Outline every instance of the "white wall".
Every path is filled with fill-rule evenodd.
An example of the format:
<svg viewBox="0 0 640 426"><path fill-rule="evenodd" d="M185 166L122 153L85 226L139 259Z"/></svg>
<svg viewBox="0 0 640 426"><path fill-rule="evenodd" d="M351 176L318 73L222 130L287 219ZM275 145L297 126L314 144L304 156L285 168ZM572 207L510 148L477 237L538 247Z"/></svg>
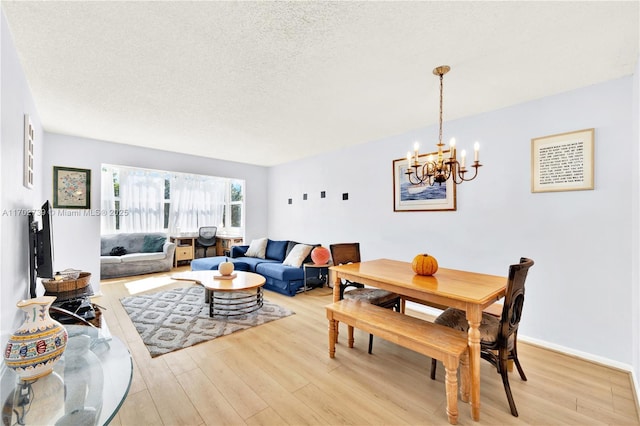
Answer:
<svg viewBox="0 0 640 426"><path fill-rule="evenodd" d="M100 168L103 163L136 167L207 175L242 179L246 180L246 239L256 238L266 234L267 226L266 210L267 202L267 169L263 167L206 158L77 137L50 133L45 133L46 146L44 154L45 185L52 197L52 174L53 166L61 166L91 169L91 209L100 209ZM66 216L59 214L53 217L56 269L75 268L91 272L93 277L99 277L100 229L100 217L96 215L80 216ZM92 285L95 292L99 292L99 281L92 278Z"/></svg>
<svg viewBox="0 0 640 426"><path fill-rule="evenodd" d="M0 82L1 112L0 169L1 173L0 184L0 316L1 343L6 342L8 336L23 320L22 314L16 307L16 302L28 297L29 278L28 257L28 220L24 211L41 206L43 186L41 170L44 139L39 116L35 106L7 25L4 13L0 13L1 38L0 67L1 71ZM23 186L23 156L24 114L29 114L35 130L35 184L33 189L28 189Z"/></svg>
<svg viewBox="0 0 640 426"><path fill-rule="evenodd" d="M392 187L392 160L402 158L415 140L435 149L438 128L434 126L269 169L269 231L271 237L324 243L360 241L363 260L385 257L409 262L416 253L427 252L435 255L441 266L505 275L509 264L517 262L521 256L531 257L537 263L530 272L521 334L579 353L583 352L630 366L632 362L632 268L633 262L631 229L638 217L632 217L632 170L638 167L638 159L630 155L637 141L633 139L632 110L633 79L629 77L443 124L445 138L456 137L459 150L466 147L469 152L476 138L481 144L480 160L484 165L477 180L460 185L457 193L458 208L455 212L393 212ZM595 190L533 194L530 190L530 138L595 127ZM342 201L342 192L349 192L349 201ZM327 199L319 199L319 192L325 190ZM304 192L309 193L309 201L301 201ZM293 205L287 205L287 198L293 198Z"/></svg>

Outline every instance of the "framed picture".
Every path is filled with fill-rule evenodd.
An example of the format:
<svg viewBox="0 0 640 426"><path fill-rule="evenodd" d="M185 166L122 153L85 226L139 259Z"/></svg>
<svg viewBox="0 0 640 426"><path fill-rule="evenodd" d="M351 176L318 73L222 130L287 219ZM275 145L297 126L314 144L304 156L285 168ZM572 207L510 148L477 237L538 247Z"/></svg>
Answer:
<svg viewBox="0 0 640 426"><path fill-rule="evenodd" d="M411 211L456 211L456 186L450 178L443 184L436 183L432 186L427 183L421 184L415 182L410 182L406 173L408 168L408 163L406 158L393 160L393 187L394 211L398 212ZM437 153L419 155L419 158L423 164L429 155L437 156ZM418 168L420 174L423 168ZM447 153L444 158L449 158Z"/></svg>
<svg viewBox="0 0 640 426"><path fill-rule="evenodd" d="M91 170L65 167L54 166L53 171L53 208L76 209L90 209Z"/></svg>
<svg viewBox="0 0 640 426"><path fill-rule="evenodd" d="M531 146L531 192L571 191L578 190L594 190L594 128L581 130L531 139Z"/></svg>

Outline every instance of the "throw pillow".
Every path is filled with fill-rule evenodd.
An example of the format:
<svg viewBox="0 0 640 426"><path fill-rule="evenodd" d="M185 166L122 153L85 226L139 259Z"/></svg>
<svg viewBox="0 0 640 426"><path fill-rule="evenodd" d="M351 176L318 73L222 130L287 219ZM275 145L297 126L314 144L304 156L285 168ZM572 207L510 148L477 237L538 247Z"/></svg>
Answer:
<svg viewBox="0 0 640 426"><path fill-rule="evenodd" d="M287 246L288 241L280 241L268 240L266 248L265 258L275 260L281 262L285 259Z"/></svg>
<svg viewBox="0 0 640 426"><path fill-rule="evenodd" d="M300 243L299 243L295 241L289 241L286 252L285 259L287 255L288 256L293 248ZM307 257L303 262L304 263L311 263L312 261L310 254ZM306 244L312 246L312 250L315 247L320 246L320 244Z"/></svg>
<svg viewBox="0 0 640 426"><path fill-rule="evenodd" d="M127 252L125 248L121 246L117 246L110 250L110 256L121 256L127 254Z"/></svg>
<svg viewBox="0 0 640 426"><path fill-rule="evenodd" d="M263 239L252 240L248 249L245 254L246 257L253 257L263 259L265 259L266 250L267 242L267 238L261 238Z"/></svg>
<svg viewBox="0 0 640 426"><path fill-rule="evenodd" d="M166 240L166 237L157 235L145 235L144 237L143 246L141 252L146 253L159 252L163 252L163 246Z"/></svg>
<svg viewBox="0 0 640 426"><path fill-rule="evenodd" d="M291 266L296 267L300 267L305 259L311 251L313 247L309 245L303 244L297 244L290 252L287 256L283 262L283 265Z"/></svg>

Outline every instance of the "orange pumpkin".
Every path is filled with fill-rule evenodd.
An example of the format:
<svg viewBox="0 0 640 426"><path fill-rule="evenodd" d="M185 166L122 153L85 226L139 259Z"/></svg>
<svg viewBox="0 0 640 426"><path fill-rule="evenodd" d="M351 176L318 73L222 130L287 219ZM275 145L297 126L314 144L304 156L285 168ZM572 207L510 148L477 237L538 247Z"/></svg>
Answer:
<svg viewBox="0 0 640 426"><path fill-rule="evenodd" d="M436 259L432 256L428 254L420 254L415 256L412 262L412 268L415 273L419 275L424 275L429 276L435 274L438 269L438 263Z"/></svg>

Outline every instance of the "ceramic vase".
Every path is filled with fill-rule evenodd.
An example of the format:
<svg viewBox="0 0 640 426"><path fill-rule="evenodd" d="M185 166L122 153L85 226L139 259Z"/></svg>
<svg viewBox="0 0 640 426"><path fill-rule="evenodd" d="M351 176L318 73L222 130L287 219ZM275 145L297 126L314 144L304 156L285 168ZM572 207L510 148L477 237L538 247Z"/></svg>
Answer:
<svg viewBox="0 0 640 426"><path fill-rule="evenodd" d="M22 380L34 380L51 373L55 364L61 357L65 349L68 337L66 329L58 322L50 318L49 309L56 297L51 296L43 296L19 301L16 306L24 312L26 317L23 323L11 336L7 343L4 355L5 365L14 370Z"/></svg>
<svg viewBox="0 0 640 426"><path fill-rule="evenodd" d="M326 248L322 246L318 246L313 249L311 253L311 258L316 265L326 265L330 258L330 251Z"/></svg>

